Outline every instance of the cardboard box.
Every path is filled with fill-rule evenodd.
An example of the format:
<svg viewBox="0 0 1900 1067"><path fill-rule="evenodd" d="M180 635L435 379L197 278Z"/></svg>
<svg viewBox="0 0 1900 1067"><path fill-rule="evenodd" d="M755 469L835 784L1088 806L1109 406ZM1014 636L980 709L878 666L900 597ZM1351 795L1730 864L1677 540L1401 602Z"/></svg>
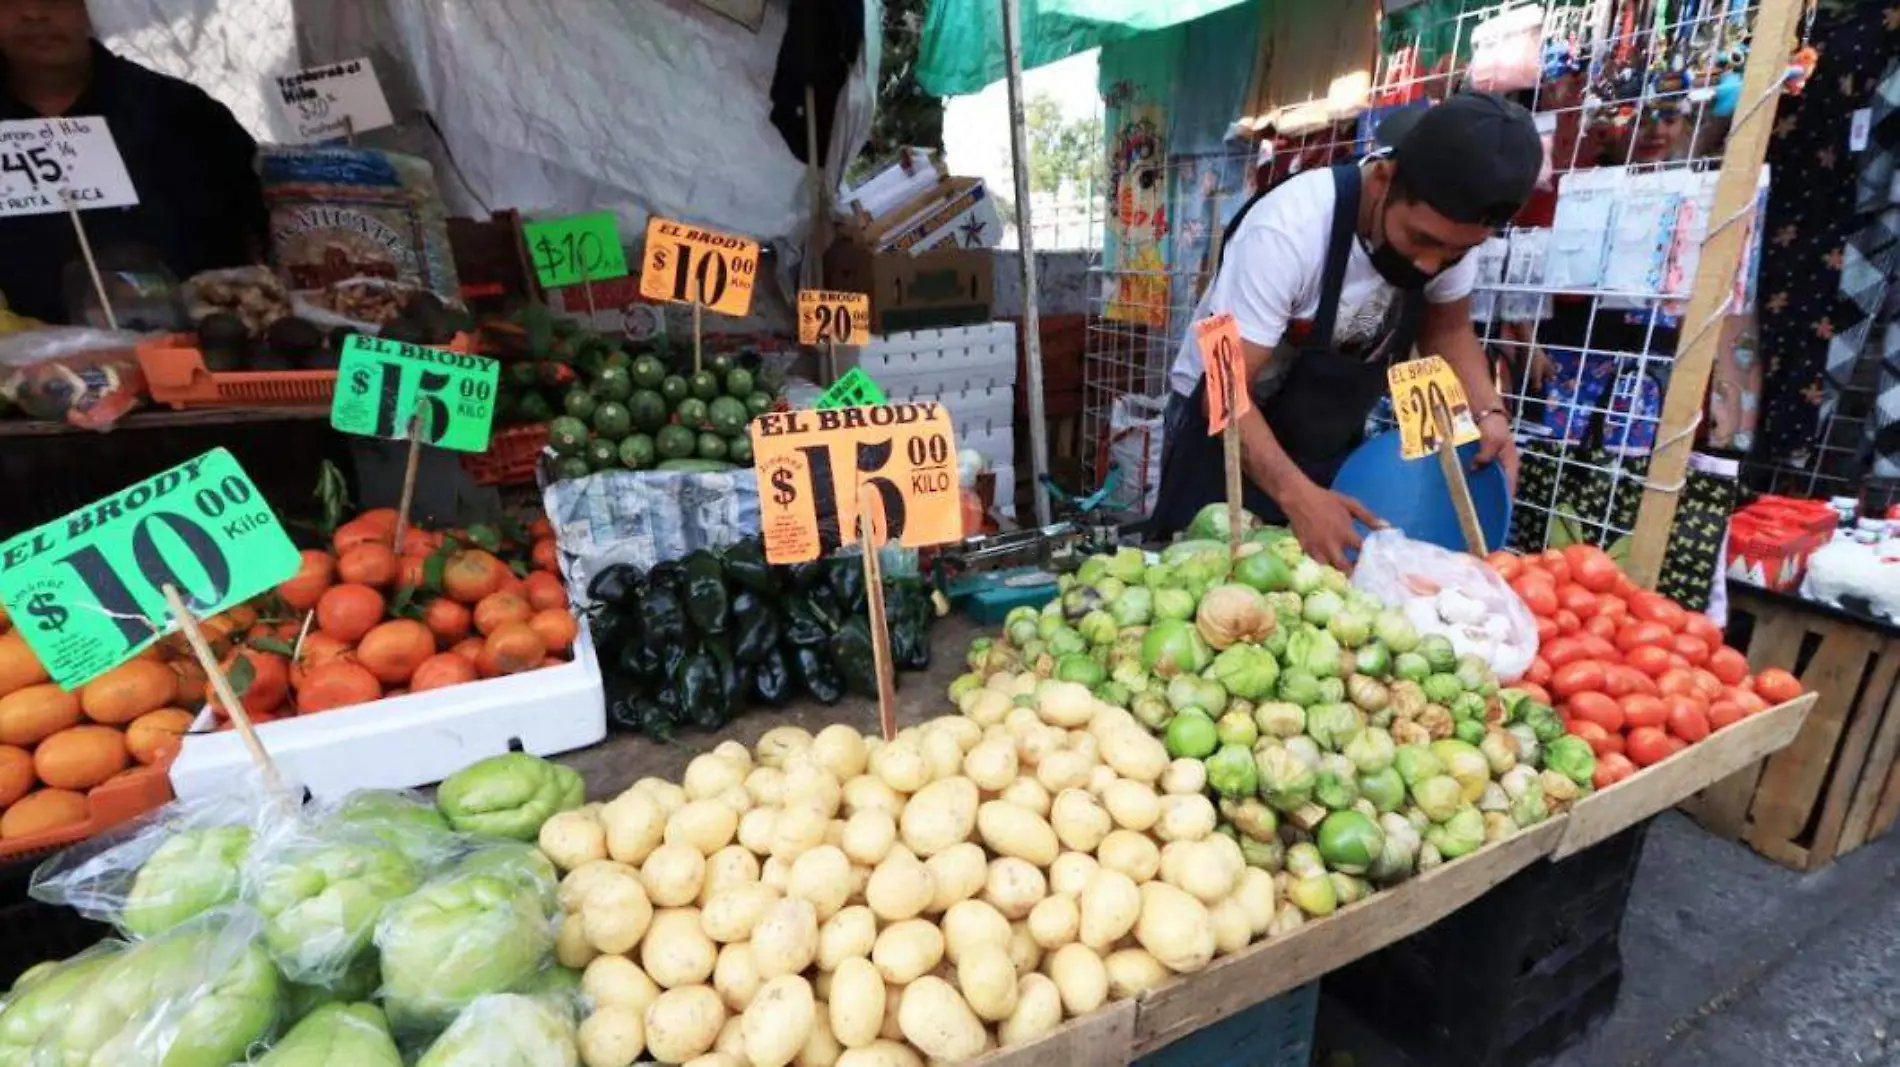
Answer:
<svg viewBox="0 0 1900 1067"><path fill-rule="evenodd" d="M852 241L834 243L825 260L827 288L868 293L871 298L871 330L880 334L904 331L989 323L994 297L994 256L989 250L939 249L913 255L903 252L878 252Z"/></svg>
<svg viewBox="0 0 1900 1067"><path fill-rule="evenodd" d="M877 243L880 251L903 251L915 254L939 248L958 247L969 249L996 247L1002 239L1002 225L993 199L989 197L982 179L949 178L939 191L938 198L917 206L911 215L883 233Z"/></svg>

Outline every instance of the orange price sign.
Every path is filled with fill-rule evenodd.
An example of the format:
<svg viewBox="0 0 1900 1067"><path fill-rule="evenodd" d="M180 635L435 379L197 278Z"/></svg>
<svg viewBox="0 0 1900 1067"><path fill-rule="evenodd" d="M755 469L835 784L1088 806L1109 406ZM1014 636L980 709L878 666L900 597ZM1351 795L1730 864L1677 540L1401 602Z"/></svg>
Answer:
<svg viewBox="0 0 1900 1067"><path fill-rule="evenodd" d="M858 536L861 500L874 502L867 517L874 545L894 540L910 548L953 542L963 537L953 424L948 412L936 402L902 402L885 405L767 413L754 417L749 430L759 487L761 527L769 562L792 563L817 559Z"/></svg>
<svg viewBox="0 0 1900 1067"><path fill-rule="evenodd" d="M1204 361L1210 435L1222 432L1232 418L1238 418L1253 409L1247 378L1243 349L1237 325L1231 313L1221 313L1195 323L1196 340ZM1231 382L1233 397L1230 411L1229 386Z"/></svg>
<svg viewBox="0 0 1900 1067"><path fill-rule="evenodd" d="M1473 418L1467 396L1454 371L1443 357L1433 355L1391 364L1388 370L1388 381L1396 420L1401 433L1401 455L1406 461L1421 458L1438 450L1442 430L1434 411L1441 405L1450 418L1453 445L1458 446L1480 439L1481 433Z"/></svg>
<svg viewBox="0 0 1900 1067"><path fill-rule="evenodd" d="M798 292L797 305L800 344L811 345L827 344L864 345L870 343L870 299L868 294L838 291L802 290Z"/></svg>
<svg viewBox="0 0 1900 1067"><path fill-rule="evenodd" d="M656 217L649 219L640 282L640 295L653 300L702 305L711 310L735 316L747 315L752 301L760 256L759 245L752 240Z"/></svg>

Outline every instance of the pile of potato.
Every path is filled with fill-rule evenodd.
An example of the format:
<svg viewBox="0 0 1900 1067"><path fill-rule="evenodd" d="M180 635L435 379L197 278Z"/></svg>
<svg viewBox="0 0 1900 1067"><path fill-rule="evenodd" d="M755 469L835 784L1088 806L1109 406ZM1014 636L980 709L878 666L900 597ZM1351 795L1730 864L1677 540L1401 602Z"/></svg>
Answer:
<svg viewBox="0 0 1900 1067"><path fill-rule="evenodd" d="M905 730L890 744L836 724L813 736L793 726L771 730L752 752L732 741L692 761L679 785L648 777L612 801L553 816L540 830L539 846L564 872L557 958L579 970L592 1008L578 1035L587 1067L625 1067L645 1053L664 1063L708 1067L910 1067L970 1060L993 1048L1027 1043L1113 999L1130 997L1303 920L1266 871L1244 865L1238 845L1218 832L1200 761L1168 761L1163 745L1125 711L1100 702L1078 683L1044 682L1034 697L989 725L951 715Z"/></svg>

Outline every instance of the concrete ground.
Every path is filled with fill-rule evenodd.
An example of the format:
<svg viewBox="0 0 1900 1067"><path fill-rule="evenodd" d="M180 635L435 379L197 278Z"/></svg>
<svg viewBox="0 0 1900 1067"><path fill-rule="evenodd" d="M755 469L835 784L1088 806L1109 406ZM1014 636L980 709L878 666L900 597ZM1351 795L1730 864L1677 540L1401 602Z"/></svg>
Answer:
<svg viewBox="0 0 1900 1067"><path fill-rule="evenodd" d="M1886 837L1812 874L1799 874L1762 858L1744 846L1713 837L1679 814L1659 816L1648 837L1622 932L1624 977L1615 1010L1569 1049L1542 1062L1551 1067L1900 1067L1900 834ZM1441 1067L1404 1056L1330 1000L1322 1007L1319 1062L1357 1067Z"/></svg>

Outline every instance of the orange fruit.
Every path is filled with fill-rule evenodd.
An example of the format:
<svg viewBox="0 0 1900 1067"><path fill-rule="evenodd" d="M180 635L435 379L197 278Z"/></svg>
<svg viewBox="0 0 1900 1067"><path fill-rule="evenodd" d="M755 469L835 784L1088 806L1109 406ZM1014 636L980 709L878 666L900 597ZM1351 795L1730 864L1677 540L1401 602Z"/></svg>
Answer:
<svg viewBox="0 0 1900 1067"><path fill-rule="evenodd" d="M80 725L56 733L43 740L34 751L34 766L38 777L48 785L57 788L80 790L90 789L126 768L129 758L124 734L110 727L97 725Z"/></svg>
<svg viewBox="0 0 1900 1067"><path fill-rule="evenodd" d="M424 623L409 619L396 619L379 624L363 637L356 650L356 660L386 686L407 683L419 665L436 652L435 635Z"/></svg>
<svg viewBox="0 0 1900 1067"><path fill-rule="evenodd" d="M509 622L526 622L533 614L533 608L524 597L513 593L499 592L485 597L474 608L473 619L476 630L485 635L492 634L501 624Z"/></svg>
<svg viewBox="0 0 1900 1067"><path fill-rule="evenodd" d="M301 628L300 622L287 622L259 622L250 627L245 634L245 642L266 639L294 644Z"/></svg>
<svg viewBox="0 0 1900 1067"><path fill-rule="evenodd" d="M317 607L317 626L323 631L341 640L352 642L358 640L385 617L385 601L381 594L367 585L356 583L344 583L332 587L320 597Z"/></svg>
<svg viewBox="0 0 1900 1067"><path fill-rule="evenodd" d="M443 539L440 534L410 526L404 531L403 542L399 550L400 555L425 557L440 547Z"/></svg>
<svg viewBox="0 0 1900 1067"><path fill-rule="evenodd" d="M550 519L544 514L535 517L527 526L527 532L529 536L536 539L553 536L553 527Z"/></svg>
<svg viewBox="0 0 1900 1067"><path fill-rule="evenodd" d="M370 702L383 697L383 688L380 680L359 663L338 659L314 666L305 671L304 682L297 695L300 712L308 714Z"/></svg>
<svg viewBox="0 0 1900 1067"><path fill-rule="evenodd" d="M63 789L42 789L24 797L0 814L0 839L12 840L25 838L83 823L90 816L87 798L83 794Z"/></svg>
<svg viewBox="0 0 1900 1067"><path fill-rule="evenodd" d="M239 659L247 661L251 669L251 681L238 692L238 699L252 718L277 711L286 700L289 689L289 665L286 657L253 649L238 649L221 661L221 667L228 680ZM203 700L215 706L219 717L228 717L228 711L219 704L213 687L207 682ZM232 681L233 689L239 689L237 683Z"/></svg>
<svg viewBox="0 0 1900 1067"><path fill-rule="evenodd" d="M558 564L557 542L550 536L535 539L531 548L530 560L535 569L546 572L556 572Z"/></svg>
<svg viewBox="0 0 1900 1067"><path fill-rule="evenodd" d="M398 572L398 556L389 548L381 543L366 542L348 549L338 558L337 575L341 581L358 583L381 588L393 584Z"/></svg>
<svg viewBox="0 0 1900 1067"><path fill-rule="evenodd" d="M565 609L567 602L566 591L559 577L552 573L544 571L536 571L530 573L524 581L525 594L531 606L537 611L560 608Z"/></svg>
<svg viewBox="0 0 1900 1067"><path fill-rule="evenodd" d="M535 613L529 620L528 625L542 640L548 652L559 652L569 649L578 635L578 623L564 607L546 609Z"/></svg>
<svg viewBox="0 0 1900 1067"><path fill-rule="evenodd" d="M488 634L477 666L486 673L493 675L518 673L538 666L547 654L547 647L541 636L525 622L509 621L501 624Z"/></svg>
<svg viewBox="0 0 1900 1067"><path fill-rule="evenodd" d="M293 690L301 690L304 676L309 670L337 660L352 658L353 645L321 630L314 630L305 636L296 661L290 666L289 679Z"/></svg>
<svg viewBox="0 0 1900 1067"><path fill-rule="evenodd" d="M0 635L0 696L4 696L27 686L48 681L50 677L19 631L12 630Z"/></svg>
<svg viewBox="0 0 1900 1067"><path fill-rule="evenodd" d="M24 687L0 698L0 743L28 747L36 744L51 734L78 724L81 717L81 705L77 695L69 693L51 682Z"/></svg>
<svg viewBox="0 0 1900 1067"><path fill-rule="evenodd" d="M443 652L430 657L417 667L410 684L410 691L417 692L456 685L476 680L479 674L473 662L466 658L453 652Z"/></svg>
<svg viewBox="0 0 1900 1067"><path fill-rule="evenodd" d="M175 694L177 677L167 665L147 659L133 659L88 682L79 692L81 708L86 716L96 722L111 725L123 725L148 712L169 704Z"/></svg>
<svg viewBox="0 0 1900 1067"><path fill-rule="evenodd" d="M454 600L446 597L438 597L427 605L423 614L423 622L435 634L439 647L448 647L468 636L472 625L471 610Z"/></svg>
<svg viewBox="0 0 1900 1067"><path fill-rule="evenodd" d="M424 585L427 555L410 554L399 557L395 583L398 588L420 588Z"/></svg>
<svg viewBox="0 0 1900 1067"><path fill-rule="evenodd" d="M25 749L14 746L0 746L0 810L4 810L29 793L37 783L32 756Z"/></svg>
<svg viewBox="0 0 1900 1067"><path fill-rule="evenodd" d="M501 582L496 591L521 597L525 600L526 596L526 589L525 582L511 570L505 569Z"/></svg>
<svg viewBox="0 0 1900 1067"><path fill-rule="evenodd" d="M174 676L175 687L169 704L190 708L199 706L202 702L205 683L207 679L205 671L195 658L184 658L171 661L168 665Z"/></svg>
<svg viewBox="0 0 1900 1067"><path fill-rule="evenodd" d="M471 549L453 554L445 563L442 579L443 592L463 604L474 604L499 589L503 578L509 574L507 567L498 558L481 549Z"/></svg>
<svg viewBox="0 0 1900 1067"><path fill-rule="evenodd" d="M142 715L127 727L125 738L126 747L133 758L142 765L158 764L175 752L182 743L182 737L194 719L190 713L178 708L161 708Z"/></svg>
<svg viewBox="0 0 1900 1067"><path fill-rule="evenodd" d="M286 605L300 613L314 608L319 597L334 582L337 560L326 551L313 549L302 551L298 573L276 587L276 592Z"/></svg>
<svg viewBox="0 0 1900 1067"><path fill-rule="evenodd" d="M388 546L393 538L396 515L395 509L383 508L367 511L338 527L332 538L334 549L340 555L352 547L367 542L376 542Z"/></svg>
<svg viewBox="0 0 1900 1067"><path fill-rule="evenodd" d="M471 636L456 643L450 648L450 652L473 663L478 664L485 645L484 638Z"/></svg>

